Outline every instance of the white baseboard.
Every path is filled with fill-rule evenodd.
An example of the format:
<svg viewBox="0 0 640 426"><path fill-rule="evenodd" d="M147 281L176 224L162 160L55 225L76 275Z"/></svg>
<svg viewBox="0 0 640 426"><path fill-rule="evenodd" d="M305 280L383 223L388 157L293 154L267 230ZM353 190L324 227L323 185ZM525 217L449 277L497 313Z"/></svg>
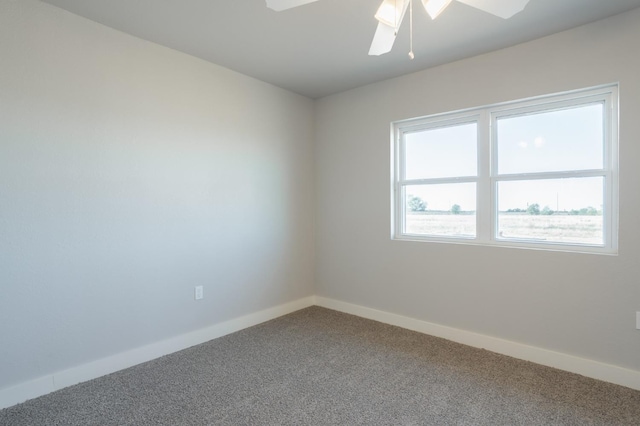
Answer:
<svg viewBox="0 0 640 426"><path fill-rule="evenodd" d="M6 388L0 390L0 409L8 407L71 385L86 381L108 374L211 340L261 323L313 305L315 301L315 296L305 298L220 323L162 341L154 343L74 367Z"/></svg>
<svg viewBox="0 0 640 426"><path fill-rule="evenodd" d="M358 305L317 296L311 296L305 298L237 318L165 340L137 348L6 388L0 390L0 409L8 407L71 385L86 381L130 367L264 322L310 306L316 305L453 341L574 373L600 380L640 390L640 371L631 370L612 365L489 336L411 318Z"/></svg>
<svg viewBox="0 0 640 426"><path fill-rule="evenodd" d="M620 367L524 344L419 320L362 306L317 296L314 301L316 305L365 318L453 341L474 347L486 349L497 353L578 374L588 377L640 390L640 371L631 370Z"/></svg>

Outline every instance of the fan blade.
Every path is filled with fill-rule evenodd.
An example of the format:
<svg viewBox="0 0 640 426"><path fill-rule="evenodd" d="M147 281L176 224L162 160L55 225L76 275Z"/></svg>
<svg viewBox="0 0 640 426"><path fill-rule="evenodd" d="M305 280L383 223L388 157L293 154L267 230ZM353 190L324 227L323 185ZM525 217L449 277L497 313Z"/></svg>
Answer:
<svg viewBox="0 0 640 426"><path fill-rule="evenodd" d="M275 11L281 11L300 6L317 1L318 0L266 0L267 7Z"/></svg>
<svg viewBox="0 0 640 426"><path fill-rule="evenodd" d="M411 0L399 0L403 2L399 5L396 5L396 0L383 0L383 1L376 15L379 22L370 48L369 55L374 56L378 56L389 52L392 48L396 38L398 29L401 25ZM384 22L396 22L397 19L397 26L388 25ZM399 8L399 17L397 14Z"/></svg>
<svg viewBox="0 0 640 426"><path fill-rule="evenodd" d="M484 11L502 18L507 19L522 11L530 0L457 0L460 2Z"/></svg>
<svg viewBox="0 0 640 426"><path fill-rule="evenodd" d="M374 17L380 22L392 27L399 28L411 0L383 0Z"/></svg>
<svg viewBox="0 0 640 426"><path fill-rule="evenodd" d="M396 29L381 22L379 22L370 48L369 55L378 56L389 52L392 48L396 38L397 33Z"/></svg>

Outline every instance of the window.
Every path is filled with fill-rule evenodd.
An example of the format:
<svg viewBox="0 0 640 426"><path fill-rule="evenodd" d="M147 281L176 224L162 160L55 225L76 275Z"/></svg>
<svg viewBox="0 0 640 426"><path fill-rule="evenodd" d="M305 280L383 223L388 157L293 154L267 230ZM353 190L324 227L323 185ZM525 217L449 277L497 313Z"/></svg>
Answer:
<svg viewBox="0 0 640 426"><path fill-rule="evenodd" d="M433 116L394 123L393 194L393 238L398 239L462 242L466 243L608 253L616 253L617 246L617 86L603 87Z"/></svg>

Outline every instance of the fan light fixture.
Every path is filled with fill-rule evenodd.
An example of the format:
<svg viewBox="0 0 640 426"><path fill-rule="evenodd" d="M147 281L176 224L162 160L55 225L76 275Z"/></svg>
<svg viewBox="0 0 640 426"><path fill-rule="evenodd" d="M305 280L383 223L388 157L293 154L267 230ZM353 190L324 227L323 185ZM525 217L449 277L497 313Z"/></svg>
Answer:
<svg viewBox="0 0 640 426"><path fill-rule="evenodd" d="M450 4L452 0L422 0L423 5L429 15L432 19L436 19L446 8Z"/></svg>
<svg viewBox="0 0 640 426"><path fill-rule="evenodd" d="M413 0L383 0L374 17L378 22L372 43L368 55L380 55L390 52L393 46L407 9L410 11L410 47L409 58L414 59L413 46ZM508 19L522 11L530 0L456 0L459 2L486 12L504 19ZM450 4L454 0L421 0L424 7L430 17L435 20ZM319 0L265 0L268 7L273 10L280 11L315 2Z"/></svg>

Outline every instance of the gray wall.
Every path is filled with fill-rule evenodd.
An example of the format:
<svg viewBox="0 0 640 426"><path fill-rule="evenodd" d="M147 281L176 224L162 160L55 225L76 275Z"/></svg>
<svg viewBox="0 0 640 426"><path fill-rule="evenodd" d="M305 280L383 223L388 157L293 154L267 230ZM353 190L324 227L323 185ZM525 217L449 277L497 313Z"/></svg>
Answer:
<svg viewBox="0 0 640 426"><path fill-rule="evenodd" d="M634 330L634 312L640 309L640 228L636 217L640 207L640 56L636 54L640 35L640 10L530 43L339 94L316 102L174 51L123 34L36 1L0 1L0 389L41 376L314 294L639 370L640 332ZM620 81L620 150L620 255L606 256L390 240L389 122L395 120ZM193 302L193 286L205 285L205 300Z"/></svg>
<svg viewBox="0 0 640 426"><path fill-rule="evenodd" d="M327 297L435 323L497 337L633 369L640 371L640 331L635 331L635 311L640 310L640 192L637 187L640 180L640 9L635 11L532 42L324 98L317 103L315 148L317 212L316 267L316 295ZM390 241L390 122L398 120L620 81L620 235L618 256L596 255L449 244Z"/></svg>
<svg viewBox="0 0 640 426"><path fill-rule="evenodd" d="M313 294L313 178L312 171L313 101L180 53L131 37L39 2L1 0L0 5L0 388ZM193 301L194 285L205 285L205 300Z"/></svg>

